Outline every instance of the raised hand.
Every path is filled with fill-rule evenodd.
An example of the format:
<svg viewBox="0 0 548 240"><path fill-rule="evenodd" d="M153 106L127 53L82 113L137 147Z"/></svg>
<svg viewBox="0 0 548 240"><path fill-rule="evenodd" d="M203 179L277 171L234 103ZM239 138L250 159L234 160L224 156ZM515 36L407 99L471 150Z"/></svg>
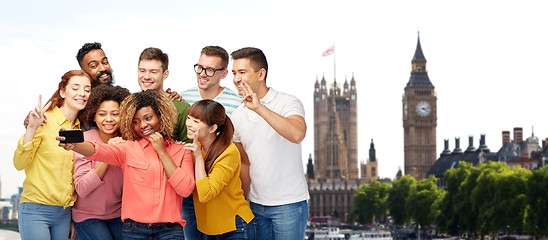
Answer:
<svg viewBox="0 0 548 240"><path fill-rule="evenodd" d="M40 126L45 122L45 118L44 114L51 105L51 102L48 101L44 107L42 107L42 99L40 94L38 104L29 114L29 118L28 127L31 128L36 129Z"/></svg>
<svg viewBox="0 0 548 240"><path fill-rule="evenodd" d="M244 94L242 98L243 102L248 109L255 111L261 106L260 100L255 92L253 92L252 88L244 81L242 81L243 89Z"/></svg>
<svg viewBox="0 0 548 240"><path fill-rule="evenodd" d="M184 147L186 149L192 150L195 156L202 156L202 149L201 149L198 137L198 134L200 129L197 129L194 135L194 138L192 143L186 143Z"/></svg>

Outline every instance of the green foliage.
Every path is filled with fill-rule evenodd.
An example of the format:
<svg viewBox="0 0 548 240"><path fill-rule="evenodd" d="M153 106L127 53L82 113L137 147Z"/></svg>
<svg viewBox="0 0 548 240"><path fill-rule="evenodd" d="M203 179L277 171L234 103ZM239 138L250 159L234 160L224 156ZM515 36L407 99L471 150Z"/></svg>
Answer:
<svg viewBox="0 0 548 240"><path fill-rule="evenodd" d="M389 194L387 202L390 214L395 224L402 225L410 222L410 218L407 212L406 202L410 192L416 183L416 181L411 175L405 175L399 180L394 181L391 189L389 190Z"/></svg>
<svg viewBox="0 0 548 240"><path fill-rule="evenodd" d="M523 228L526 205L527 178L531 174L528 170L518 167L509 168L505 163L491 162L480 169L481 173L478 177L476 186L472 191L471 201L473 206L477 207L478 211L478 219L485 227L489 232L508 231L518 233L523 232Z"/></svg>
<svg viewBox="0 0 548 240"><path fill-rule="evenodd" d="M388 209L395 224L402 225L414 221L424 227L435 224L440 231L455 235L466 233L490 233L495 234L500 232L521 234L525 233L534 236L544 236L548 234L548 166L532 172L518 166L508 167L505 163L497 162L491 162L475 166L465 162L460 162L458 167L450 169L445 173L444 180L446 184L446 190L438 190L436 184L437 180L434 176L418 181L408 175L403 176L400 180L394 181L392 187L385 183L374 182L359 187L354 196L354 210L351 214L361 223L367 223L385 216Z"/></svg>
<svg viewBox="0 0 548 240"><path fill-rule="evenodd" d="M527 199L528 207L526 221L526 231L533 236L542 236L548 234L548 166L541 167L541 169L534 171L527 181Z"/></svg>
<svg viewBox="0 0 548 240"><path fill-rule="evenodd" d="M440 195L440 191L438 189L436 184L437 180L436 176L430 175L429 177L421 180L417 182L414 187L412 187L409 195L406 202L408 213L411 218L415 220L416 223L422 226L428 226L433 224L434 220L431 216L436 215L432 211L432 207L437 200Z"/></svg>
<svg viewBox="0 0 548 240"><path fill-rule="evenodd" d="M452 168L447 171L444 176L444 179L446 183L446 192L439 204L439 211L445 213L438 216L436 220L439 229L457 236L464 221L461 219L462 213L457 210L459 205L461 207L463 201L461 191L461 187L467 179L473 166L465 162L459 163L459 168Z"/></svg>
<svg viewBox="0 0 548 240"><path fill-rule="evenodd" d="M354 209L350 216L353 218L357 218L358 222L362 224L368 223L375 220L375 218L380 219L384 218L387 214L387 204L388 192L390 188L390 185L386 183L381 183L377 181L373 181L369 184L365 184L359 187L354 195Z"/></svg>

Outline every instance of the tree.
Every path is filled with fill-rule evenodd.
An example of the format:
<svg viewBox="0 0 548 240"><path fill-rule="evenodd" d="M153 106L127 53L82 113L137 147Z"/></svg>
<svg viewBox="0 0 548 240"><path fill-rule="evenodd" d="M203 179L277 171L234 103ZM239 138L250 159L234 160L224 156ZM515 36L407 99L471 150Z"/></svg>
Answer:
<svg viewBox="0 0 548 240"><path fill-rule="evenodd" d="M464 162L460 162L457 168L452 168L446 171L444 177L446 184L446 193L439 205L439 211L444 213L436 217L436 222L439 229L454 235L458 235L460 230L460 226L464 226L464 222L462 217L462 213L457 206L461 206L463 201L469 202L469 196L467 200L465 195L461 193L461 188L467 180L471 170L474 168L471 164Z"/></svg>
<svg viewBox="0 0 548 240"><path fill-rule="evenodd" d="M527 216L526 220L527 232L532 235L537 236L548 235L548 219L547 215L548 211L548 165L533 172L529 178L527 182L527 199L528 205Z"/></svg>
<svg viewBox="0 0 548 240"><path fill-rule="evenodd" d="M526 203L527 180L531 172L520 167L509 167L504 163L499 163L491 162L481 169L482 171L477 180L477 183L472 192L472 205L478 209L478 219L485 227L489 232L497 232L501 230L513 232L523 232Z"/></svg>
<svg viewBox="0 0 548 240"><path fill-rule="evenodd" d="M437 178L431 174L429 177L421 180L417 182L413 188L412 186L410 193L406 202L409 215L415 222L421 226L428 226L434 223L432 217L433 215L432 210L433 212L432 206L437 200L440 196L440 192L436 186Z"/></svg>
<svg viewBox="0 0 548 240"><path fill-rule="evenodd" d="M388 208L386 203L388 196L390 185L386 183L381 183L377 181L372 181L371 183L363 185L359 187L354 195L354 209L351 215L353 218L357 218L359 223L363 224L371 222L377 219L382 219L386 216Z"/></svg>
<svg viewBox="0 0 548 240"><path fill-rule="evenodd" d="M396 225L402 225L410 222L410 219L406 205L406 202L412 187L416 184L416 180L412 176L408 175L405 175L399 180L394 181L392 187L389 192L387 203L391 217Z"/></svg>

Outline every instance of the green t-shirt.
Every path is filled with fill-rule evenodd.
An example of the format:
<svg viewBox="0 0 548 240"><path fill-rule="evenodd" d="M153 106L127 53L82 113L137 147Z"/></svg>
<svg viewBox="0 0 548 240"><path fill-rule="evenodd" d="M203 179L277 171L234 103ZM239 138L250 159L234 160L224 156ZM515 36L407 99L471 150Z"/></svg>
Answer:
<svg viewBox="0 0 548 240"><path fill-rule="evenodd" d="M193 140L189 139L187 136L187 131L186 122L188 113L190 106L191 105L185 102L186 101L173 100L173 104L175 105L177 112L177 121L173 134L173 139L177 141L187 142L188 143L192 143Z"/></svg>

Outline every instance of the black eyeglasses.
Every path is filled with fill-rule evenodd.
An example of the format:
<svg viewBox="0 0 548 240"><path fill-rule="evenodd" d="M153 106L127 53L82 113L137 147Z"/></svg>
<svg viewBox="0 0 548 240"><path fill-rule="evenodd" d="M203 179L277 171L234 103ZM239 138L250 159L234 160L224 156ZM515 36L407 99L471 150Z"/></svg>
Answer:
<svg viewBox="0 0 548 240"><path fill-rule="evenodd" d="M197 64L195 64L194 67L195 72L198 74L201 74L205 69L205 74L210 77L214 76L214 74L218 71L222 71L226 69L226 68L217 69L209 68L204 68L204 67Z"/></svg>

